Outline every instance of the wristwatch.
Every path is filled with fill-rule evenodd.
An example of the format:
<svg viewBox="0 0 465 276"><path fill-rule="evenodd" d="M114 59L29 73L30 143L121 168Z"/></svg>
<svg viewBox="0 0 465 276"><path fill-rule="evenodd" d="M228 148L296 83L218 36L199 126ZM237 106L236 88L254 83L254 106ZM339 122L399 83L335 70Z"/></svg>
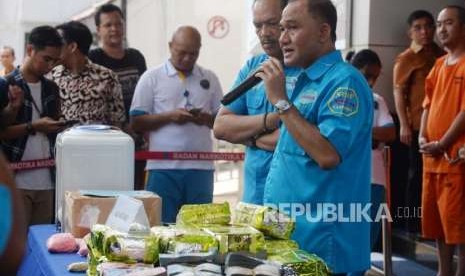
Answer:
<svg viewBox="0 0 465 276"><path fill-rule="evenodd" d="M278 100L275 105L274 105L277 110L277 111L279 114L283 114L284 112L288 110L292 107L292 103L286 100L280 99L282 100Z"/></svg>
<svg viewBox="0 0 465 276"><path fill-rule="evenodd" d="M28 135L35 135L36 133L36 132L33 126L32 125L32 121L31 123L30 121L26 123L26 131Z"/></svg>

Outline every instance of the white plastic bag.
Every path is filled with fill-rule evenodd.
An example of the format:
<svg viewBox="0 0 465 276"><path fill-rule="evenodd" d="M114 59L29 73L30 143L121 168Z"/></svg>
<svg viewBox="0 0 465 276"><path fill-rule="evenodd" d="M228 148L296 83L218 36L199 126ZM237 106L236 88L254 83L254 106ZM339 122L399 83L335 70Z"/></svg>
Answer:
<svg viewBox="0 0 465 276"><path fill-rule="evenodd" d="M125 233L129 233L132 227L133 230L135 225L139 225L146 229L150 228L149 222L145 211L144 206L142 201L125 195L119 195L117 200L110 214L107 218L106 225L113 229Z"/></svg>

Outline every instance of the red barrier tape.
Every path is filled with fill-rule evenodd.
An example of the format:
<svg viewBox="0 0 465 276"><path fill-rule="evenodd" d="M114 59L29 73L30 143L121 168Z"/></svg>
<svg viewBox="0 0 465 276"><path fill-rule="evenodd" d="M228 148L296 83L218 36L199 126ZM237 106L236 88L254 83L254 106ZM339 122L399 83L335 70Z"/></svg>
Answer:
<svg viewBox="0 0 465 276"><path fill-rule="evenodd" d="M9 168L14 171L27 170L46 168L47 168L55 166L55 161L52 159L42 159L38 160L31 160L18 162L12 163L9 164Z"/></svg>
<svg viewBox="0 0 465 276"><path fill-rule="evenodd" d="M210 161L215 160L238 161L242 161L244 158L244 153L233 153L211 152L156 152L140 151L135 153L135 160L187 160Z"/></svg>
<svg viewBox="0 0 465 276"><path fill-rule="evenodd" d="M232 161L240 161L244 160L244 153L234 153L212 152L158 152L140 151L135 153L135 160L186 160L209 161L219 160ZM46 168L55 166L55 161L52 159L41 159L39 160L31 160L12 163L9 164L9 168L14 171L27 170Z"/></svg>

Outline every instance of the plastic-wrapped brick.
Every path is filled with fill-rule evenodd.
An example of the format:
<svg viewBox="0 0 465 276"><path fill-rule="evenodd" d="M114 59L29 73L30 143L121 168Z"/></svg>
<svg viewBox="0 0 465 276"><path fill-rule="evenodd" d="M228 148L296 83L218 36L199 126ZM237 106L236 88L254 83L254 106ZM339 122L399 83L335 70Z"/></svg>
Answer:
<svg viewBox="0 0 465 276"><path fill-rule="evenodd" d="M270 255L275 255L282 251L296 250L299 249L298 243L293 240L289 240L269 239L265 239L265 249L267 253L268 257Z"/></svg>
<svg viewBox="0 0 465 276"><path fill-rule="evenodd" d="M330 276L330 271L328 267L323 260L314 254L310 254L303 250L289 250L278 252L278 254L269 256L268 260L274 261L282 265L283 269L285 275L314 276Z"/></svg>
<svg viewBox="0 0 465 276"><path fill-rule="evenodd" d="M103 251L104 255L108 260L113 261L129 263L143 262L145 263L152 264L158 261L159 249L159 243L158 239L155 235L137 236L110 232L105 235L103 246Z"/></svg>
<svg viewBox="0 0 465 276"><path fill-rule="evenodd" d="M230 223L231 217L231 213L229 203L225 202L225 203L198 204L187 205L183 205L177 215L176 224L181 225L196 225L215 224L226 225Z"/></svg>
<svg viewBox="0 0 465 276"><path fill-rule="evenodd" d="M177 254L185 254L209 252L218 250L218 244L214 236L199 229L189 227L175 226L158 226L151 228L152 235L153 234L158 237L160 242L160 253Z"/></svg>
<svg viewBox="0 0 465 276"><path fill-rule="evenodd" d="M239 202L235 209L232 224L244 224L249 225L261 231L266 235L274 238L283 239L289 239L295 227L295 222L290 219L287 215L281 213L277 210L270 207Z"/></svg>
<svg viewBox="0 0 465 276"><path fill-rule="evenodd" d="M218 242L219 249L219 253L224 254L230 252L237 252L244 251L254 253L258 253L264 251L264 235L259 231L252 227L248 226L237 226L235 225L231 226L214 225L204 228L205 231L215 236Z"/></svg>

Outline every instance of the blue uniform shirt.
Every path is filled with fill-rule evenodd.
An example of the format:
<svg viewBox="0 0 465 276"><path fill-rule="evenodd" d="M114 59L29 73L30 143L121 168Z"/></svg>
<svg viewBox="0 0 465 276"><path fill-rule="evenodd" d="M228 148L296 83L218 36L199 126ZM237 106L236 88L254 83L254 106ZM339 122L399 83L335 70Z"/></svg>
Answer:
<svg viewBox="0 0 465 276"><path fill-rule="evenodd" d="M0 257L6 248L9 239L12 226L12 201L10 191L7 187L0 183L0 209L2 213L0 220Z"/></svg>
<svg viewBox="0 0 465 276"><path fill-rule="evenodd" d="M343 61L339 51L334 51L321 57L299 76L291 98L295 106L306 120L318 127L321 134L329 141L339 154L341 162L338 166L330 170L322 170L295 140L284 125L280 129L281 133L265 186L264 199L265 204L279 206L283 211L292 215L293 207L295 211L296 227L293 237L303 249L316 254L325 260L334 274L368 269L370 248L369 221L363 215L358 216L356 204L364 208L370 199L371 139L371 131L373 111L373 99L372 94L363 76L353 67ZM337 207L336 220L331 208ZM351 214L351 203L354 209ZM300 208L305 207L305 211Z"/></svg>
<svg viewBox="0 0 465 276"><path fill-rule="evenodd" d="M263 197L264 187L272 158L273 152L253 147L247 147L244 164L244 189L242 201L259 205L263 204ZM261 82L241 97L227 106L229 110L238 115L256 115L263 114L267 112L274 112L274 106L267 100L264 83ZM258 68L269 57L265 54L260 54L249 59L240 71L233 87L237 86L245 80L251 73L255 72ZM286 88L288 93L293 90L296 79L297 72L302 71L298 69L285 68L286 78Z"/></svg>

